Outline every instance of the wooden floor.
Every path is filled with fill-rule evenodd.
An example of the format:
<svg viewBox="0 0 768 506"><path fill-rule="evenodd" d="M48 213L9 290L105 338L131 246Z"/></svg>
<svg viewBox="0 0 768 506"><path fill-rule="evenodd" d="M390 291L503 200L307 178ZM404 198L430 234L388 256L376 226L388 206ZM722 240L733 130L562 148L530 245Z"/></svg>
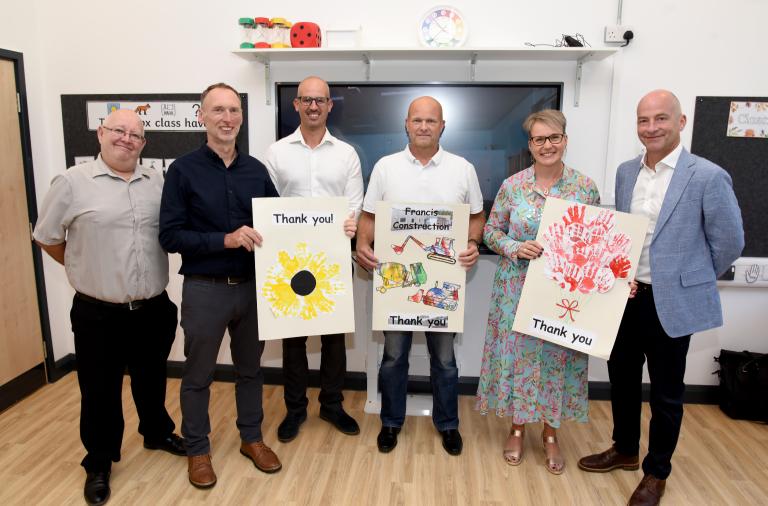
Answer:
<svg viewBox="0 0 768 506"><path fill-rule="evenodd" d="M239 439L235 425L233 384L214 383L211 402L213 462L219 478L217 486L204 492L188 484L185 458L143 449L137 430L137 418L126 379L124 394L126 427L121 461L113 466L111 505L158 505L162 504L261 505L471 505L548 504L623 505L642 476L641 472L582 473L575 464L579 456L606 448L610 443L611 424L609 402L591 401L590 424L566 424L559 434L567 465L563 476L554 476L545 471L538 426L529 426L523 464L512 468L502 460L500 449L508 430L508 420L473 412L473 397L460 397L461 431L465 442L462 456L447 456L428 417L408 418L393 453L379 454L375 441L380 425L378 417L364 414L365 392L346 392L345 408L361 423L360 436L345 436L317 417L317 390L311 390L310 416L297 439L285 445L276 441L276 429L284 414L281 387L265 386L265 439L283 461L283 469L275 475L262 474L238 452ZM78 437L79 393L74 372L0 414L0 505L52 505L83 504L82 489L85 474L79 464L84 453ZM741 505L768 504L768 426L730 420L716 406L690 405L686 409L681 438L673 460L673 470L662 505ZM173 419L179 423L178 380L168 380L168 404ZM648 410L644 404L643 435L647 430Z"/></svg>

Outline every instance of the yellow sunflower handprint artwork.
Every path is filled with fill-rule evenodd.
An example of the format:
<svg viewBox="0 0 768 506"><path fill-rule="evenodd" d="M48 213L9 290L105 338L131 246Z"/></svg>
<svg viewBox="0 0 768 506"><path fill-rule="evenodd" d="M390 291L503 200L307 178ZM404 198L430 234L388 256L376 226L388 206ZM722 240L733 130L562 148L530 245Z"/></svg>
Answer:
<svg viewBox="0 0 768 506"><path fill-rule="evenodd" d="M278 317L299 317L305 320L311 320L317 317L319 313L332 313L336 305L333 296L344 293L345 285L339 278L340 267L338 263L329 263L324 252L314 253L308 249L307 244L303 242L297 244L294 256L285 251L279 251L277 263L269 268L267 278L262 287L262 295L268 302L274 315Z"/></svg>

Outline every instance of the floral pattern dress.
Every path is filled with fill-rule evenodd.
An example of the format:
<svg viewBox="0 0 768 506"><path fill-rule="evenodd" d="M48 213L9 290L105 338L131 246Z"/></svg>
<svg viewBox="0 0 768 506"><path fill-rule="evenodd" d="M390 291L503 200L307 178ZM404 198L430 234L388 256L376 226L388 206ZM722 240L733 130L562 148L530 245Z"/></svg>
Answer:
<svg viewBox="0 0 768 506"><path fill-rule="evenodd" d="M528 260L516 258L516 251L525 240L535 240L547 195L558 198L593 205L599 204L600 199L597 187L590 178L566 166L560 179L546 193L536 188L533 166L506 179L499 190L484 231L484 243L501 257L495 275L477 396L477 408L484 414L492 410L499 416L511 416L514 425L542 421L557 429L562 420L587 421L588 412L587 391L587 355L511 330L528 267Z"/></svg>

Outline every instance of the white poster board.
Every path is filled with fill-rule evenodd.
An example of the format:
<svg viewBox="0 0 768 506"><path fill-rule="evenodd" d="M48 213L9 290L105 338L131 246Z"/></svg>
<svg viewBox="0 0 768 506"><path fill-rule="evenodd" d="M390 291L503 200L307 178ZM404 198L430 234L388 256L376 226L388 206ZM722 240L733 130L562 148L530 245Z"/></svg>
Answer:
<svg viewBox="0 0 768 506"><path fill-rule="evenodd" d="M513 330L602 358L609 358L628 297L630 289L628 282L634 278L648 225L648 218L549 197L546 202L536 240L544 247L544 254L530 262L513 326Z"/></svg>
<svg viewBox="0 0 768 506"><path fill-rule="evenodd" d="M430 332L463 332L466 286L466 273L458 261L458 255L467 248L469 209L467 204L437 204L377 202L375 218L375 254L380 263L373 272L374 285L372 326L374 330L410 330Z"/></svg>
<svg viewBox="0 0 768 506"><path fill-rule="evenodd" d="M268 340L302 336L354 332L354 303L352 289L351 254L350 241L343 231L343 223L349 214L347 198L257 198L252 200L254 229L263 236L263 244L254 250L256 281L259 340Z"/></svg>

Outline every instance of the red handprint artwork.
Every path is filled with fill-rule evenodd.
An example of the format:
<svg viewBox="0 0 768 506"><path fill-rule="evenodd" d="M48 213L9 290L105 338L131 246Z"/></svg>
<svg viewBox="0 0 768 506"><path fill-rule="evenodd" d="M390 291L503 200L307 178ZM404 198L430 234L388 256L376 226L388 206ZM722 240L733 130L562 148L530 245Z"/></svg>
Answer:
<svg viewBox="0 0 768 506"><path fill-rule="evenodd" d="M608 210L602 210L590 220L586 220L586 205L574 204L569 207L562 217L562 221L551 224L543 234L545 265L544 272L546 276L556 282L562 289L587 295L595 292L606 293L613 287L617 279L627 279L632 266L628 257L631 247L631 240L626 234L614 231L615 225L615 214Z"/></svg>

